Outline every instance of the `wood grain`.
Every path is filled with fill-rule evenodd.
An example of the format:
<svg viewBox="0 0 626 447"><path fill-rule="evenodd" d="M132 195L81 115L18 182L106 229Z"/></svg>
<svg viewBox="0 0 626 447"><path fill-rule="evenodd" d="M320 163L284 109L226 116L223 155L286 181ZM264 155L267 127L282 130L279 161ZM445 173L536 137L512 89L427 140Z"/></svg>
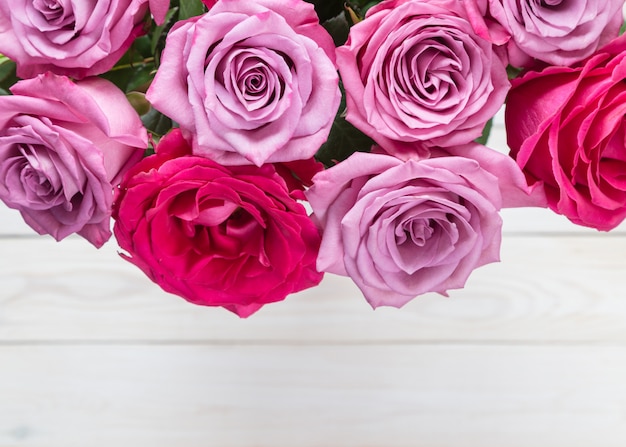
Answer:
<svg viewBox="0 0 626 447"><path fill-rule="evenodd" d="M400 310L385 308L372 311L349 279L328 275L320 287L290 297L284 302L268 306L245 321L224 310L194 306L161 291L136 268L118 258L114 242L97 251L78 237L57 244L51 238L34 236L15 211L0 207L0 447L266 447L590 447L623 447L626 440L626 225L609 234L574 226L564 218L542 209L503 210L505 228L501 262L475 270L465 289L452 292L450 298L426 294ZM500 116L490 146L507 151Z"/></svg>
<svg viewBox="0 0 626 447"><path fill-rule="evenodd" d="M248 341L254 343L374 343L394 341L447 342L582 342L626 344L626 236L597 234L593 236L510 236L504 238L501 263L484 266L473 273L465 289L451 292L449 299L433 294L420 297L402 309L382 308L372 311L350 279L327 275L321 286L289 297L283 302L269 305L245 321L222 309L193 306L178 297L164 293L136 268L118 257L112 245L98 252L78 237L57 244L47 239L0 239L0 341L44 342L52 340L114 341L118 340L173 341Z"/></svg>
<svg viewBox="0 0 626 447"><path fill-rule="evenodd" d="M556 447L623 446L626 442L626 347L378 346L119 346L94 346L0 347L0 446L99 446L168 447L172 446L363 447L459 447Z"/></svg>

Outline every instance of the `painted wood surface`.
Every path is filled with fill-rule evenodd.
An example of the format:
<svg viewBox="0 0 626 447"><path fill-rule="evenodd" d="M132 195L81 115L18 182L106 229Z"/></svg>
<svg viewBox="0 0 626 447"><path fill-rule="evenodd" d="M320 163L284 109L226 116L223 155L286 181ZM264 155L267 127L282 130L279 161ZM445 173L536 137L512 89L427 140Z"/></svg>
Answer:
<svg viewBox="0 0 626 447"><path fill-rule="evenodd" d="M283 302L269 305L250 318L243 320L220 308L197 307L161 291L136 268L119 257L112 244L99 251L76 237L59 244L48 239L0 239L0 285L0 341L22 341L37 342L86 340L97 342L137 340L141 341L286 343L293 344L348 342L352 343L405 342L529 342L556 341L563 342L626 343L626 236L607 234L587 235L509 235L504 237L501 262L476 269L464 290L451 291L449 299L436 294L423 295L401 309L383 308L372 311L354 284L346 278L328 274L321 286L290 296Z"/></svg>
<svg viewBox="0 0 626 447"><path fill-rule="evenodd" d="M386 345L314 345L310 346L192 345L178 346L121 344L99 345L0 346L0 396L0 446L122 446L311 447L324 446L525 447L529 446L622 447L626 438L626 361L626 347L602 346Z"/></svg>
<svg viewBox="0 0 626 447"><path fill-rule="evenodd" d="M427 294L401 309L371 310L351 281L328 274L320 287L289 297L285 302L269 305L245 321L224 310L196 307L161 291L136 268L119 258L112 242L98 252L78 237L59 242L33 235L14 211L0 207L0 447L146 446L354 447L577 447L626 445L626 234L623 226L608 234L578 227L546 210L506 210L501 262L475 270L465 289L452 292L450 298Z"/></svg>

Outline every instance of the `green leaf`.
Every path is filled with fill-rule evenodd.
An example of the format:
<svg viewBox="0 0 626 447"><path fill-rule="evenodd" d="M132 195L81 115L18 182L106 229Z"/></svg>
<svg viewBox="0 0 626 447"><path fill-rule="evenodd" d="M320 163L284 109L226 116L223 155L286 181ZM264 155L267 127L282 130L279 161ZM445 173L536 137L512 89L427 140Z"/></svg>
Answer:
<svg viewBox="0 0 626 447"><path fill-rule="evenodd" d="M480 144L485 145L487 144L492 127L493 122L493 118L492 118L485 124L481 137L477 138L475 141Z"/></svg>
<svg viewBox="0 0 626 447"><path fill-rule="evenodd" d="M161 25L154 27L151 34L151 42L150 49L152 54L155 54L161 42L165 40L166 35L165 30L169 28L172 24L172 20L174 16L178 11L178 8L172 8L167 12L164 23Z"/></svg>
<svg viewBox="0 0 626 447"><path fill-rule="evenodd" d="M345 94L342 83L340 81L340 88L342 92L342 98L341 103L331 128L329 136L326 142L320 147L315 156L317 160L323 163L326 167L330 167L347 158L355 152L369 152L374 142L371 138L364 134L345 119L345 111L346 107L345 98Z"/></svg>
<svg viewBox="0 0 626 447"><path fill-rule="evenodd" d="M154 77L155 73L155 69L154 64L150 63L143 65L135 68L128 81L125 91L130 92L137 90L143 91L147 90L147 87Z"/></svg>
<svg viewBox="0 0 626 447"><path fill-rule="evenodd" d="M378 1L374 1L366 2L364 6L362 6L361 10L364 15L365 15L370 8L380 3L380 0Z"/></svg>
<svg viewBox="0 0 626 447"><path fill-rule="evenodd" d="M346 17L343 12L337 16L325 21L322 25L328 32L332 36L334 43L336 47L343 45L346 41L348 37L350 26Z"/></svg>
<svg viewBox="0 0 626 447"><path fill-rule="evenodd" d="M134 90L145 90L156 72L155 61L150 52L150 40L146 35L145 38L140 38L135 41L131 47L111 70L100 75L102 77L111 81L122 90L127 93Z"/></svg>
<svg viewBox="0 0 626 447"><path fill-rule="evenodd" d="M9 88L18 81L16 74L16 65L13 61L9 59L4 56L0 56L0 88L1 88L8 93Z"/></svg>
<svg viewBox="0 0 626 447"><path fill-rule="evenodd" d="M151 45L150 38L146 35L134 39L132 46L135 53L139 54L143 58L148 58L152 56Z"/></svg>
<svg viewBox="0 0 626 447"><path fill-rule="evenodd" d="M330 134L327 140L318 151L316 155L317 160L323 163L326 167L330 167L346 159L355 152L369 152L374 142L373 140L364 134L347 121L343 117L337 116L332 126Z"/></svg>
<svg viewBox="0 0 626 447"><path fill-rule="evenodd" d="M173 125L172 120L159 112L155 109L151 109L148 113L142 116L142 121L147 130L153 134L159 137L165 135L168 131L172 129Z"/></svg>
<svg viewBox="0 0 626 447"><path fill-rule="evenodd" d="M352 0L346 2L346 7L353 11L358 17L361 21L365 16L368 10L382 1L383 0L373 0L375 1L367 0Z"/></svg>
<svg viewBox="0 0 626 447"><path fill-rule="evenodd" d="M10 75L12 71L15 71L15 63L10 59L5 56L1 55L0 56L0 81L4 80L6 77Z"/></svg>
<svg viewBox="0 0 626 447"><path fill-rule="evenodd" d="M141 62L139 63L135 63L117 66L112 70L101 75L102 77L111 81L123 91L127 93L134 90L144 90L145 88L154 77L155 68L153 62L145 63Z"/></svg>
<svg viewBox="0 0 626 447"><path fill-rule="evenodd" d="M179 11L179 20L185 20L191 17L198 16L205 12L205 7L201 0L180 0Z"/></svg>
<svg viewBox="0 0 626 447"><path fill-rule="evenodd" d="M307 2L312 3L318 16L320 23L322 23L335 17L339 14L343 12L344 0L307 0Z"/></svg>
<svg viewBox="0 0 626 447"><path fill-rule="evenodd" d="M131 105L137 112L141 116L146 115L151 109L151 104L147 100L144 93L133 91L125 95L127 99Z"/></svg>
<svg viewBox="0 0 626 447"><path fill-rule="evenodd" d="M514 79L519 76L523 69L515 67L511 65L508 65L506 69L507 73L509 79Z"/></svg>

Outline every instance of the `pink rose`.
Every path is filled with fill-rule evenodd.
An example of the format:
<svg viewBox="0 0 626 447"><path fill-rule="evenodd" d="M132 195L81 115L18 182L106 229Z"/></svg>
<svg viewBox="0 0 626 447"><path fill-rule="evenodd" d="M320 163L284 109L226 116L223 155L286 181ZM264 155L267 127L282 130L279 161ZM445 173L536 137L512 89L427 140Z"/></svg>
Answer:
<svg viewBox="0 0 626 447"><path fill-rule="evenodd" d="M339 105L341 95L338 86L338 78L334 64L334 45L330 36L319 23L312 5L301 0L221 0L205 15L177 23L168 36L160 67L147 94L148 100L160 111L179 123L186 137L192 139L194 153L211 158L224 165L265 163L310 158L326 140Z"/></svg>
<svg viewBox="0 0 626 447"><path fill-rule="evenodd" d="M157 25L160 25L164 23L165 18L170 6L170 0L149 0L149 8L152 15Z"/></svg>
<svg viewBox="0 0 626 447"><path fill-rule="evenodd" d="M528 0L524 1L514 0L466 0L467 3L474 4L496 25L489 26L498 33L501 26L509 35L507 47L511 64L518 66L530 66L534 58L552 65L571 65L589 56L599 48L617 36L623 20L622 13L623 0Z"/></svg>
<svg viewBox="0 0 626 447"><path fill-rule="evenodd" d="M470 142L480 136L485 124L503 104L509 85L505 66L493 50L492 43L476 34L461 2L449 0L414 1L408 0L387 0L370 9L365 19L351 28L349 38L345 45L337 49L337 61L346 92L348 121L375 140L389 151L428 154L427 150L419 145L449 147Z"/></svg>
<svg viewBox="0 0 626 447"><path fill-rule="evenodd" d="M148 0L102 0L95 1L77 0L0 0L0 52L16 62L18 77L27 78L48 71L77 78L82 78L103 73L113 67L131 45L135 38L144 33L144 17L148 8ZM169 0L149 0L149 4L157 22L162 22L169 6Z"/></svg>
<svg viewBox="0 0 626 447"><path fill-rule="evenodd" d="M545 186L549 207L578 224L605 230L614 229L626 216L626 153L625 149L626 123L626 37L622 36L610 43L589 59L573 67L549 67L541 72L529 72L520 79L515 80L508 101L505 115L508 141L512 154L531 182Z"/></svg>
<svg viewBox="0 0 626 447"><path fill-rule="evenodd" d="M25 221L40 234L49 234L58 240L76 232L98 248L110 238L110 220L114 185L118 184L124 172L142 156L147 145L147 135L138 116L121 91L110 82L96 78L89 78L75 84L66 78L48 73L32 79L20 81L11 88L13 96L0 96L0 198L10 207L20 211Z"/></svg>
<svg viewBox="0 0 626 447"><path fill-rule="evenodd" d="M501 219L498 212L502 205L511 206L536 204L541 206L543 198L539 189L531 197L521 172L509 158L475 143L453 149L458 154L467 154L470 158L457 155L448 155L427 159L402 161L386 154L357 152L346 160L316 175L313 186L306 193L323 234L317 266L319 270L351 277L373 307L385 305L399 308L418 295L433 291L445 294L448 289L462 288L471 272L483 264L498 261L501 235Z"/></svg>
<svg viewBox="0 0 626 447"><path fill-rule="evenodd" d="M161 140L154 155L144 159L129 171L123 181L116 199L114 232L121 248L130 254L124 257L142 269L149 278L168 292L176 294L193 303L210 306L222 306L246 318L267 303L283 300L289 294L317 285L323 277L314 267L321 236L303 207L290 195L286 183L276 172L273 165L224 167L204 157L194 156L177 128Z"/></svg>

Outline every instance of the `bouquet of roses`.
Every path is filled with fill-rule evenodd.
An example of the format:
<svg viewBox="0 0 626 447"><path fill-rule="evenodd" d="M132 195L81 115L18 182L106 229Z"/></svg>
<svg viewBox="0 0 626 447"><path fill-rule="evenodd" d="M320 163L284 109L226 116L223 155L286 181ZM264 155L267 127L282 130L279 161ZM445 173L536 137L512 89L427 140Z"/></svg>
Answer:
<svg viewBox="0 0 626 447"><path fill-rule="evenodd" d="M626 218L626 38L621 36L623 0L394 0L372 1L316 0L43 0L0 2L0 198L38 232L60 240L76 232L98 248L114 236L125 257L165 290L196 304L224 307L244 317L295 292L318 285L325 272L350 276L371 306L401 306L421 294L462 288L473 269L499 259L502 207L547 206L578 224L609 231ZM492 118L504 104L509 156L485 146Z"/></svg>

